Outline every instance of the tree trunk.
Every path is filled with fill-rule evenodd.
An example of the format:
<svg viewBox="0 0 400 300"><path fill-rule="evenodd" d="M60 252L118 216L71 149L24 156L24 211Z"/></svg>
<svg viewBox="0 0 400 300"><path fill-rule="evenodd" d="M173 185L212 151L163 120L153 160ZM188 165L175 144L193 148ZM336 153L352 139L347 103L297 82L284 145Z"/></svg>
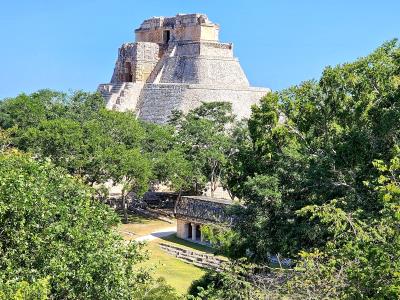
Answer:
<svg viewBox="0 0 400 300"><path fill-rule="evenodd" d="M211 176L211 196L213 199L214 195L214 171L212 171Z"/></svg>
<svg viewBox="0 0 400 300"><path fill-rule="evenodd" d="M179 191L179 193L174 205L174 216L176 213L178 204L181 198L182 191L182 187Z"/></svg>
<svg viewBox="0 0 400 300"><path fill-rule="evenodd" d="M123 208L124 222L126 225L128 222L128 218L127 205L126 196L124 192L122 194L122 204Z"/></svg>
<svg viewBox="0 0 400 300"><path fill-rule="evenodd" d="M230 189L227 189L229 195L232 201L234 200L234 195L232 193Z"/></svg>

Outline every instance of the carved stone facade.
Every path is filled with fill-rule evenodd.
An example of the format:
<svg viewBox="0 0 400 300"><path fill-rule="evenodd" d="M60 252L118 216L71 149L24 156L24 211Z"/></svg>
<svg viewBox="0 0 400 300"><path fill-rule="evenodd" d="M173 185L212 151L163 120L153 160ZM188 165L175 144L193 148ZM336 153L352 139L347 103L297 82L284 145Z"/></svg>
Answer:
<svg viewBox="0 0 400 300"><path fill-rule="evenodd" d="M119 50L118 57L111 83L134 82L145 82L156 65L159 59L159 55L160 49L158 44L146 42L139 42L135 43L129 43L122 45Z"/></svg>
<svg viewBox="0 0 400 300"><path fill-rule="evenodd" d="M213 198L202 196L182 196L176 206L175 216L177 220L177 237L185 239L189 239L195 242L203 242L203 238L201 232L201 226L205 224L226 223L230 223L233 221L227 216L226 211L229 206L232 205L232 201L224 199Z"/></svg>
<svg viewBox="0 0 400 300"><path fill-rule="evenodd" d="M154 17L144 21L140 27L135 30L136 42L123 44L119 50L118 57L110 84L101 84L98 89L106 99L108 108L123 111L129 110L135 112L138 117L147 121L159 123L166 123L173 110L179 110L185 113L198 106L203 102L222 101L232 102L233 112L241 118L250 116L250 106L256 103L270 90L265 88L257 88L251 87L239 63L238 59L233 56L233 45L229 43L222 43L218 42L219 26L213 23L204 14L186 14L173 17Z"/></svg>

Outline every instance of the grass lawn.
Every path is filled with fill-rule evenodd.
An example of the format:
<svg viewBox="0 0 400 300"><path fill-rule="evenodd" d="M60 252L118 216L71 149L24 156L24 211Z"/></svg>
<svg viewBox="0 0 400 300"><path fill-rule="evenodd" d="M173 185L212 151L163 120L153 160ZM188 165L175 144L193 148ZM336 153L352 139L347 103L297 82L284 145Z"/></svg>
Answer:
<svg viewBox="0 0 400 300"><path fill-rule="evenodd" d="M141 236L147 235L158 230L165 228L176 226L176 222L172 223L173 224L160 220L146 217L138 215L130 214L128 219L130 223L124 224L120 224L116 230L121 234L123 238L127 240L131 240Z"/></svg>
<svg viewBox="0 0 400 300"><path fill-rule="evenodd" d="M177 238L175 234L161 239L157 239L147 243L146 248L149 252L149 259L141 264L140 266L154 268L154 275L157 277L164 277L167 283L176 289L178 293L185 295L192 282L200 278L205 274L205 270L190 264L184 262L172 256L161 250L159 243L166 243L203 252L212 253L211 248L193 243ZM176 226L176 222L170 223L159 220L138 215L129 214L129 224L119 224L117 230L125 240L132 240L138 237L150 234L155 231Z"/></svg>
<svg viewBox="0 0 400 300"><path fill-rule="evenodd" d="M213 249L204 245L199 244L190 242L191 241L184 240L177 237L176 234L174 234L169 236L160 238L160 242L166 243L168 244L172 244L181 248L199 251L199 252L203 252L211 254L215 253Z"/></svg>
<svg viewBox="0 0 400 300"><path fill-rule="evenodd" d="M172 256L161 250L159 243L164 241L162 240L158 239L148 243L147 248L150 253L150 259L142 264L143 266L155 268L155 277L164 277L168 284L169 284L177 290L179 294L185 295L192 282L200 278L205 274L205 270L177 259Z"/></svg>

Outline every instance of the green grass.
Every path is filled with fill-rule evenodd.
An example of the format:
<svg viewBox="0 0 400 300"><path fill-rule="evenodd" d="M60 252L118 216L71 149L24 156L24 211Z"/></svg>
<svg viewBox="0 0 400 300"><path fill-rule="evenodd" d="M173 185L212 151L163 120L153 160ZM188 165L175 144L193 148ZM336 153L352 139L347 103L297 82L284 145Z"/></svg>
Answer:
<svg viewBox="0 0 400 300"><path fill-rule="evenodd" d="M176 234L171 235L166 237L160 238L161 242L165 242L168 244L172 244L181 248L192 250L195 250L201 252L210 254L214 254L216 250L212 248L205 245L203 245L191 242L190 241L181 239L176 236ZM215 256L221 259L227 259L226 257L219 255Z"/></svg>
<svg viewBox="0 0 400 300"><path fill-rule="evenodd" d="M170 223L160 220L139 215L133 214L128 214L128 224L121 224L117 227L117 231L120 233L123 238L127 240L131 240L136 238L142 236L150 234L155 231L174 226L176 223Z"/></svg>
<svg viewBox="0 0 400 300"><path fill-rule="evenodd" d="M179 247L192 250L196 250L202 252L213 254L215 251L211 248L207 246L195 243L185 240L181 239L176 236L176 234L174 234L169 236L160 238L160 239L168 244L174 244Z"/></svg>
<svg viewBox="0 0 400 300"><path fill-rule="evenodd" d="M166 282L177 290L179 294L185 295L192 282L200 278L205 274L205 270L179 260L168 254L160 249L159 243L164 240L158 239L148 243L147 248L150 253L150 259L142 265L148 267L153 267L155 270L155 276L165 278Z"/></svg>
<svg viewBox="0 0 400 300"><path fill-rule="evenodd" d="M161 239L157 239L147 243L146 248L149 252L149 260L139 264L146 268L154 268L154 275L157 277L164 277L167 283L176 289L178 293L185 295L192 282L200 278L205 274L205 270L190 264L184 262L166 253L160 248L159 243L166 243L207 253L213 253L211 248L193 243L177 238L175 234ZM147 235L153 232L161 229L170 227L175 225L176 223L171 224L160 220L133 214L129 214L129 224L119 224L117 230L125 240L131 240L141 236Z"/></svg>

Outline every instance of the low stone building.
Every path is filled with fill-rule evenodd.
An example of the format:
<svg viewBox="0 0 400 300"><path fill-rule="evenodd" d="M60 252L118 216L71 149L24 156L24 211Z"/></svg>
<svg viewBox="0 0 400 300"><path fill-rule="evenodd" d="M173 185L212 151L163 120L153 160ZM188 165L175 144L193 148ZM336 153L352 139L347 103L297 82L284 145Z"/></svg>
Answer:
<svg viewBox="0 0 400 300"><path fill-rule="evenodd" d="M189 239L195 242L203 242L203 238L201 232L201 226L203 225L219 223L231 223L231 220L226 211L233 202L229 200L202 196L183 196L176 204L175 216L177 220L177 237L184 239Z"/></svg>
<svg viewBox="0 0 400 300"><path fill-rule="evenodd" d="M224 101L232 103L233 112L240 118L249 117L252 105L256 103L271 90L265 88L251 87L240 65L238 59L233 56L233 43L221 43L218 39L220 26L212 22L203 14L179 14L174 17L154 17L143 22L139 28L135 30L136 42L123 44L119 49L118 57L110 83L99 85L98 91L102 93L107 103L107 108L122 111L132 111L140 118L146 121L158 123L163 123L167 122L172 111L177 110L185 113L199 106L203 102Z"/></svg>

